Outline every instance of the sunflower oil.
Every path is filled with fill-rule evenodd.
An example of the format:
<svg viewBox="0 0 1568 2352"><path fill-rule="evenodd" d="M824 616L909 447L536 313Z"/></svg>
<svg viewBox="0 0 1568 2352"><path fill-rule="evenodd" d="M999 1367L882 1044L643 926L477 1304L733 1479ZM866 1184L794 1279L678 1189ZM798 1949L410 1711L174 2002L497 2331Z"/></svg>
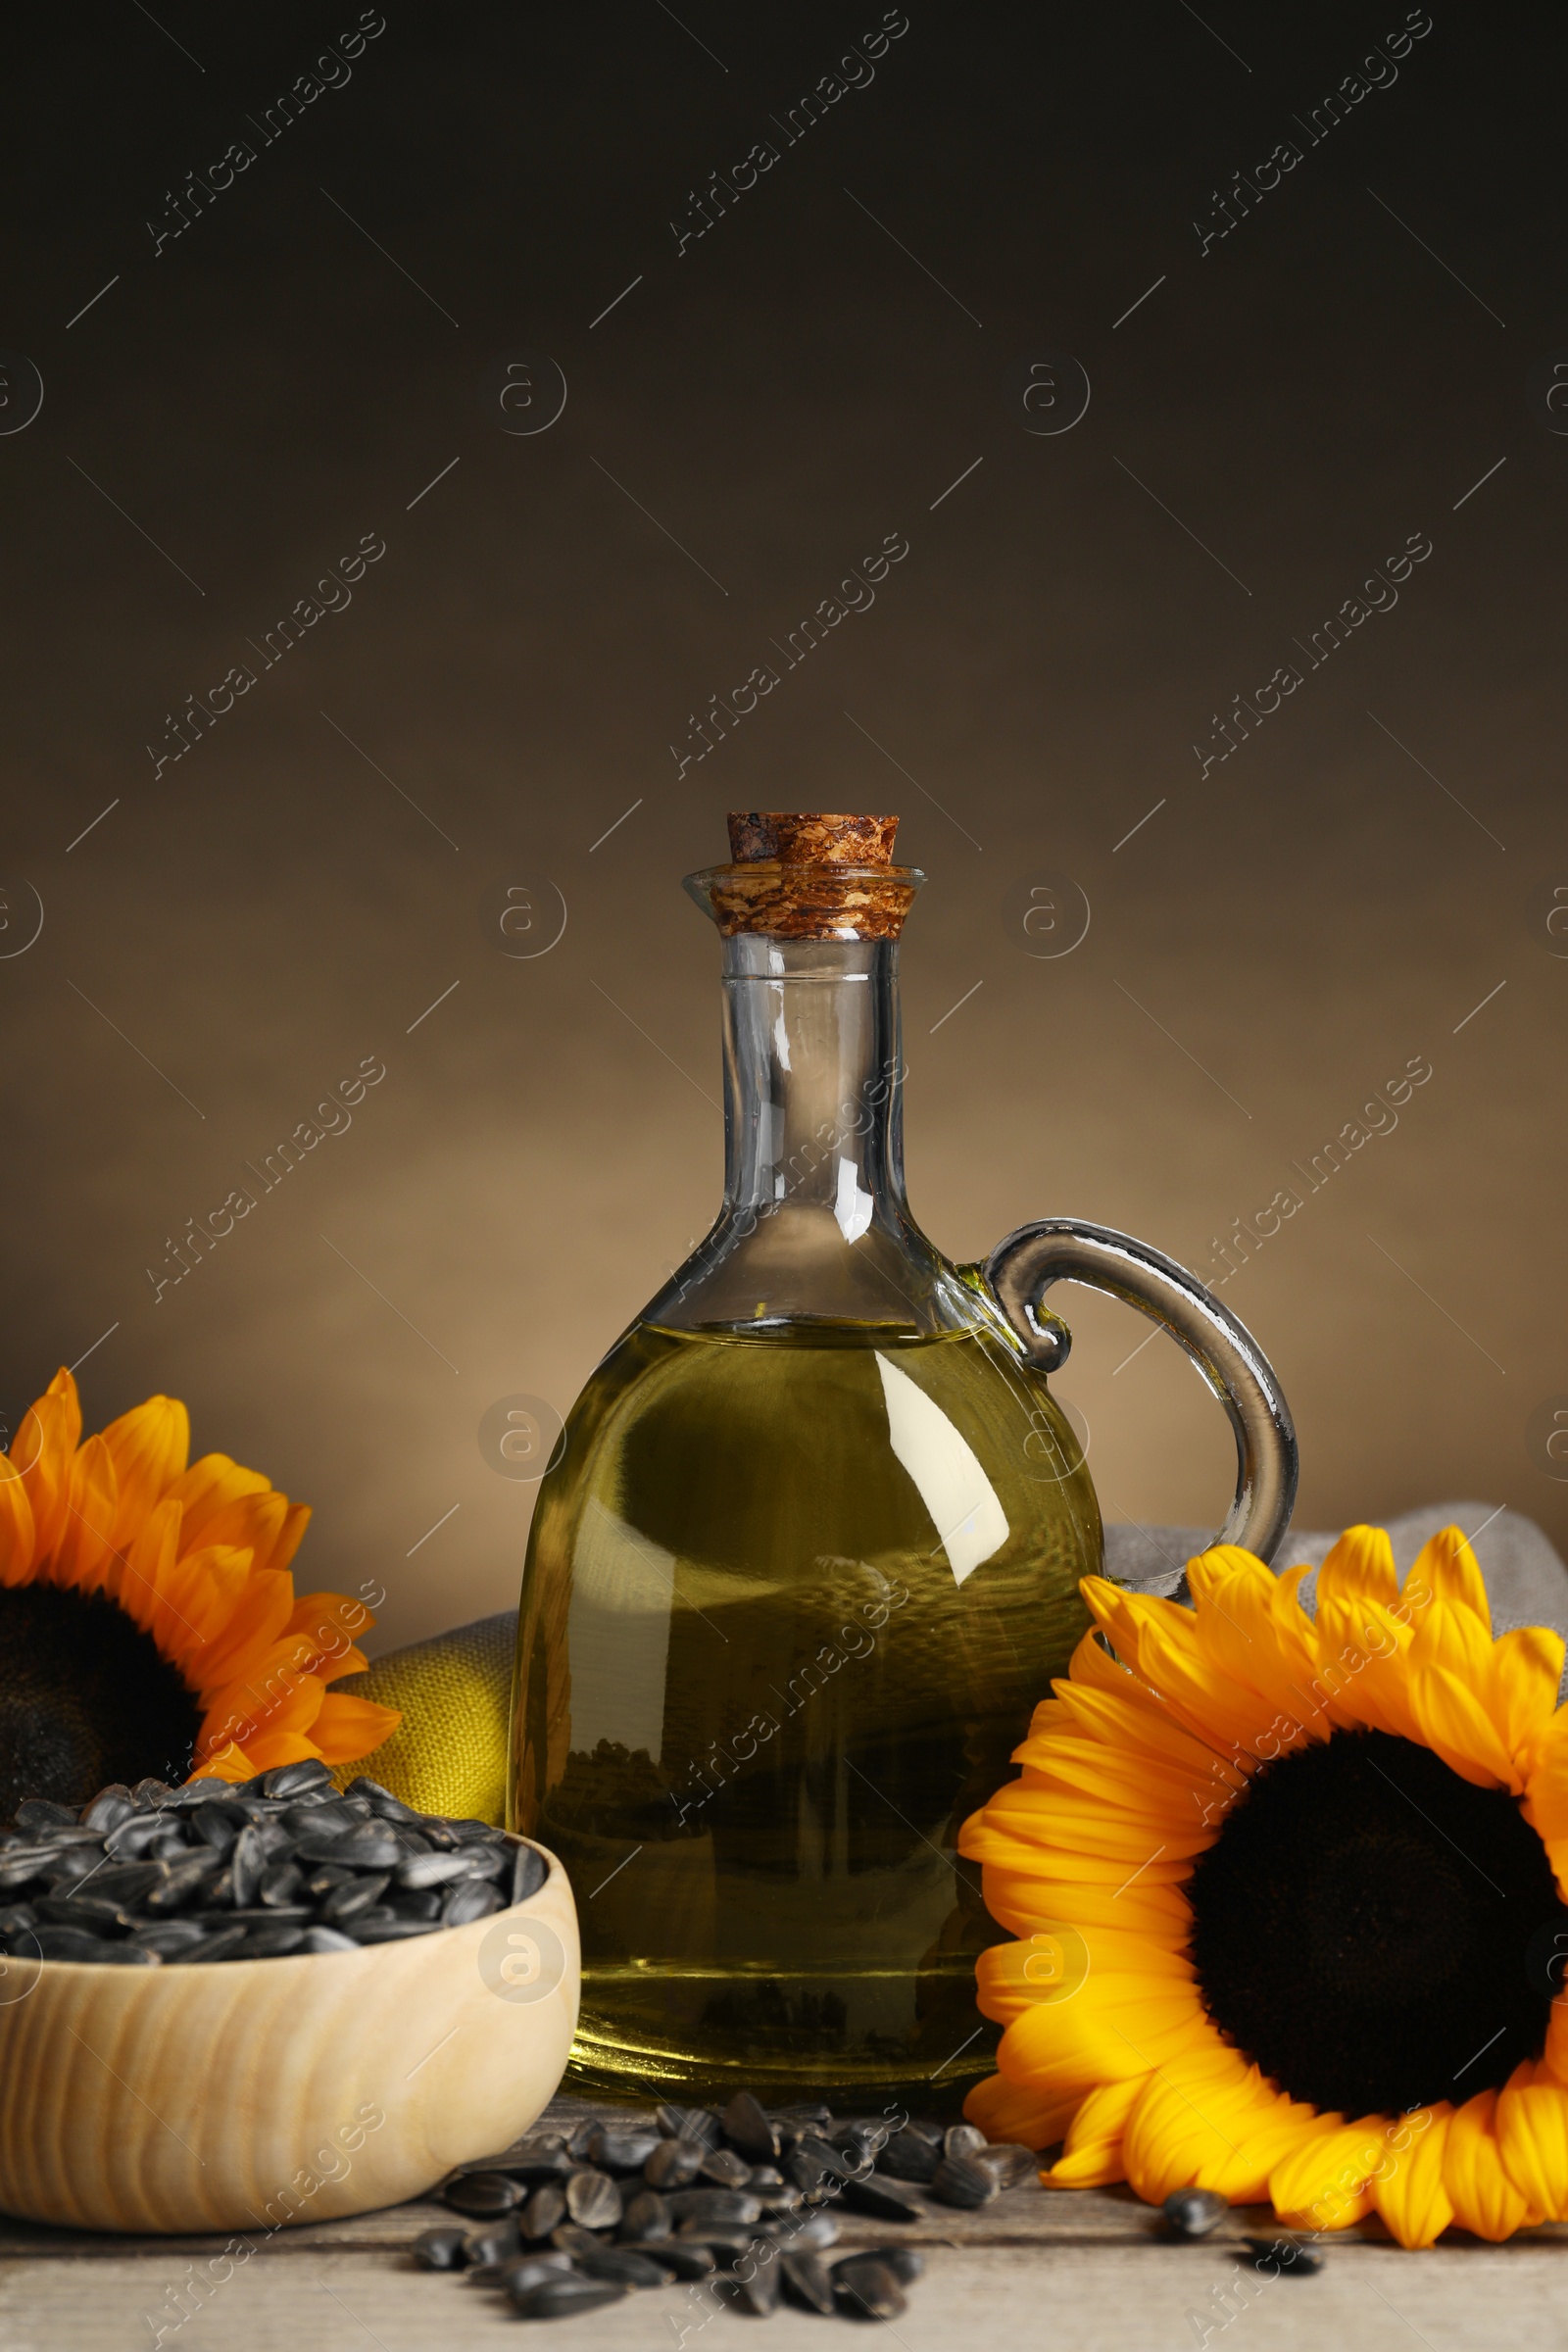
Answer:
<svg viewBox="0 0 1568 2352"><path fill-rule="evenodd" d="M991 2069L996 2031L975 2015L975 1956L1004 1935L983 1908L978 1868L956 1853L959 1825L1011 1775L1010 1754L1087 1623L1077 1580L1101 1564L1100 1513L1075 1436L1046 1386L990 1324L937 1331L800 1318L680 1329L637 1323L588 1383L540 1493L524 1576L514 1749L514 1824L562 1857L576 1891L584 1955L576 2080L622 2094L658 2083L678 2095L751 2083L769 2095L958 2090Z"/></svg>

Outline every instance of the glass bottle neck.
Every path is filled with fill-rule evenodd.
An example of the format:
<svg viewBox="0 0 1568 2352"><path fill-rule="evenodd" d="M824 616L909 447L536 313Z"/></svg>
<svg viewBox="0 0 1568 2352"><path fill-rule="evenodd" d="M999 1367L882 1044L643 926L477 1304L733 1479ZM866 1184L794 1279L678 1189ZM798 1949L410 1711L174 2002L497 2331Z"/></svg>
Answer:
<svg viewBox="0 0 1568 2352"><path fill-rule="evenodd" d="M728 1214L786 1219L832 1217L844 1244L852 1245L875 1223L906 1218L902 1143L902 1064L897 984L897 942L889 940L806 942L742 933L724 942L725 1207Z"/></svg>

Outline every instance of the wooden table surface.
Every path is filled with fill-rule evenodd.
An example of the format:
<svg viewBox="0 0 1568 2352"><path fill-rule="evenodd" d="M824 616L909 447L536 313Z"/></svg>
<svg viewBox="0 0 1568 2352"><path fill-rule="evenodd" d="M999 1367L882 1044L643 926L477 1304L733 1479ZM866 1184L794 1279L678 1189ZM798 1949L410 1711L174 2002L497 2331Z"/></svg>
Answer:
<svg viewBox="0 0 1568 2352"><path fill-rule="evenodd" d="M1400 2251L1373 2220L1326 2241L1326 2267L1313 2278L1260 2277L1238 2257L1244 2232L1270 2229L1266 2213L1237 2211L1219 2235L1193 2245L1171 2244L1154 2214L1126 2191L1047 2192L1030 2183L970 2214L928 2203L927 2218L905 2230L845 2214L840 2248L897 2240L920 2246L928 2262L906 2314L883 2331L900 2352L967 2352L968 2346L1051 2347L1053 2352L1169 2352L1203 2345L1257 2352L1397 2352L1423 2343L1432 2352L1559 2352L1568 2341L1568 2225L1550 2226L1498 2248L1456 2237L1422 2255ZM0 2221L0 2352L106 2352L160 2344L179 2352L457 2352L505 2343L517 2323L495 2291L415 2268L408 2249L422 2229L455 2219L444 2207L422 2201L343 2221L308 2224L249 2240L255 2250L181 2322L170 2293L208 2269L229 2241L220 2238L106 2237ZM571 2352L717 2352L760 2325L676 2284L533 2333ZM782 2308L767 2325L769 2352L820 2352L851 2325ZM574 2121L587 2110L580 2100L558 2100L543 2121Z"/></svg>

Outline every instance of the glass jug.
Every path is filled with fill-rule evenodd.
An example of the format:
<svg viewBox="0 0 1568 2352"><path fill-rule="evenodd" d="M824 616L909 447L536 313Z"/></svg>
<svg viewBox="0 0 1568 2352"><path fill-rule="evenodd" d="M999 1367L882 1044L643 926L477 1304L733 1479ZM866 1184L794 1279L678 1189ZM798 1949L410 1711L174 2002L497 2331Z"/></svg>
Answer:
<svg viewBox="0 0 1568 2352"><path fill-rule="evenodd" d="M1078 1580L1102 1568L1101 1513L1078 1444L1047 1382L1071 1343L1041 1294L1061 1278L1106 1289L1167 1328L1190 1352L1233 1421L1241 1475L1222 1536L1269 1558L1288 1522L1297 1475L1291 1418L1267 1363L1237 1319L1176 1263L1128 1237L1067 1217L1020 1227L980 1266L951 1265L912 1222L903 1183L897 939L922 874L891 863L896 817L747 814L729 818L733 861L686 880L724 937L725 1199L710 1233L590 1376L540 1490L523 1577L512 1732L511 1825L550 1845L569 1871L580 1916L584 1973L574 2079L623 2096L831 2093L869 2105L919 2086L926 2103L990 2072L995 2034L974 2010L975 1954L1001 1936L955 1843L961 1821L1010 1775L1009 1755L1087 1625Z"/></svg>

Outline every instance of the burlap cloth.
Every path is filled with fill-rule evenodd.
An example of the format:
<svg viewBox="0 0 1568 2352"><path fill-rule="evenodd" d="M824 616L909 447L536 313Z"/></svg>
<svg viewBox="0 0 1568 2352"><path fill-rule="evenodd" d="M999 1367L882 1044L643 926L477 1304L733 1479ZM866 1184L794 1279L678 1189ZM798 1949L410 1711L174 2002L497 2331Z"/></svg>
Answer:
<svg viewBox="0 0 1568 2352"><path fill-rule="evenodd" d="M372 1755L338 1771L339 1785L367 1772L421 1810L499 1821L504 1817L509 1698L515 1641L516 1611L507 1610L386 1654L363 1674L343 1678L333 1688L402 1710L400 1730ZM1568 1569L1539 1526L1519 1514L1484 1502L1456 1501L1422 1507L1387 1523L1401 1578L1424 1543L1439 1529L1456 1523L1470 1538L1486 1580L1496 1633L1526 1624L1549 1626L1568 1639ZM1179 1582L1187 1559L1211 1541L1211 1531L1185 1527L1111 1525L1105 1529L1106 1572L1135 1591L1169 1594ZM1319 1566L1337 1533L1291 1531L1273 1563L1281 1571L1305 1561ZM1312 1608L1316 1576L1304 1580L1302 1597Z"/></svg>

